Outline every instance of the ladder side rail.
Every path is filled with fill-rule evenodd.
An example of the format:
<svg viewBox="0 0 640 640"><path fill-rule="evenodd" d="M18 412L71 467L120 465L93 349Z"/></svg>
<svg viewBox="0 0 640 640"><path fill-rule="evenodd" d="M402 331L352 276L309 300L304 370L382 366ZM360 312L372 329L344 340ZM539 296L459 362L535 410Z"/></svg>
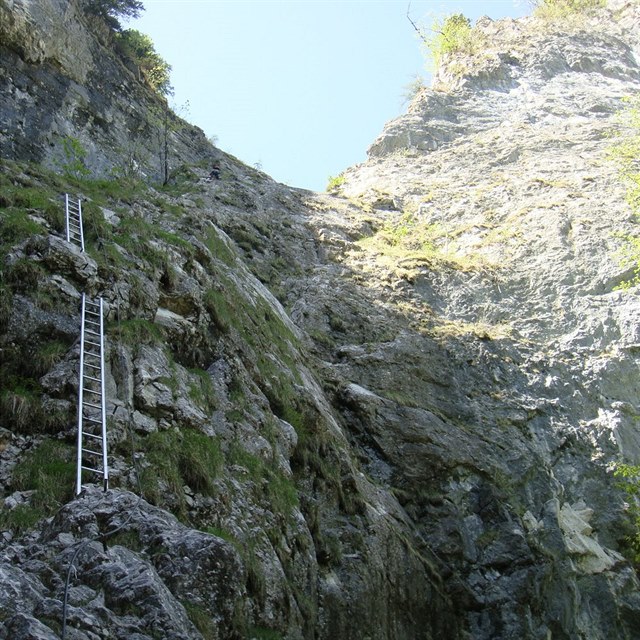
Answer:
<svg viewBox="0 0 640 640"><path fill-rule="evenodd" d="M66 238L67 242L71 242L70 233L70 224L69 201L69 197L68 193L65 193L65 218L66 234Z"/></svg>
<svg viewBox="0 0 640 640"><path fill-rule="evenodd" d="M81 250L83 252L85 251L84 238L83 227L82 208L80 199L78 199L78 217L80 238Z"/></svg>
<svg viewBox="0 0 640 640"><path fill-rule="evenodd" d="M76 495L80 494L82 490L82 453L83 443L82 439L83 433L83 384L82 379L84 368L84 328L85 306L86 297L83 292L82 299L81 321L80 344L80 366L79 379L78 402L78 420L77 461L76 490Z"/></svg>
<svg viewBox="0 0 640 640"><path fill-rule="evenodd" d="M100 381L101 395L102 441L103 473L103 485L104 491L108 491L108 472L107 449L106 411L105 375L104 348L104 325L103 300L101 296L100 301L100 365L101 369L100 373L101 383Z"/></svg>

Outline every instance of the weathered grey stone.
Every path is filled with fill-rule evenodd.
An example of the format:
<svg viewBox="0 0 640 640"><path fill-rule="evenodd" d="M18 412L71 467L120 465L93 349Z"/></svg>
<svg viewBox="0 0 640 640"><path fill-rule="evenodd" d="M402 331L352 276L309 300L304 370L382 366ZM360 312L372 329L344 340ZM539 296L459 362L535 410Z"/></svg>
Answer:
<svg viewBox="0 0 640 640"><path fill-rule="evenodd" d="M79 542L122 525L105 550L97 539L82 549L71 592L69 621L80 638L200 637L186 614L200 621L209 637L232 638L253 627L265 627L288 638L472 638L476 640L564 638L633 638L640 621L637 575L619 553L629 526L623 495L610 474L611 462L640 460L637 386L640 307L636 295L612 290L632 272L617 262L615 231L635 232L617 170L607 159L610 131L623 96L638 91L639 6L617 0L588 20L547 27L536 18L478 23L487 41L483 56L450 55L435 80L371 147L369 161L346 171L341 198L290 189L222 154L224 180L205 182L206 170L192 167L194 195L185 198L154 192L110 205L164 232L147 243L168 258L163 266L113 242L128 269L96 274L90 285L104 294L115 329L107 338L111 454L114 481L134 488L142 471L155 499L198 527L233 538L243 557L222 539L179 525L173 517L121 490L103 494L92 489L23 537L9 531L0 543L21 608L15 626L55 619L67 565ZM10 99L0 119L10 157L54 160L56 135L76 135L88 147L91 167L99 172L126 158L124 132L144 121L154 100L89 35L90 69L99 64L102 89L80 83L81 73L51 45L49 35L31 35L2 58L8 69L0 93ZM150 453L130 452L130 426L147 446L156 429L198 430L224 460L200 494L183 475L193 470L178 450L165 469ZM8 332L0 336L3 345L53 333L75 340L78 317L43 311L25 297L15 294ZM69 277L48 282L71 301L83 283L81 265L56 242L41 236L12 251L16 258L29 254ZM46 10L17 2L18 12L1 26L15 44L28 23L36 30L60 16L61 0ZM74 402L73 351L40 381L49 401ZM11 493L12 469L40 441L15 435L0 452L0 477L7 497ZM386 252L376 242L398 223L430 240L403 253L402 241ZM164 329L162 345L152 334L125 346L120 323L154 319ZM193 147L184 150L184 135L171 140L187 162L208 159L195 134ZM79 97L93 121L71 121L71 109ZM154 150L146 140L141 168L153 171ZM48 86L54 103L33 111ZM45 84L29 90L35 73Z"/></svg>

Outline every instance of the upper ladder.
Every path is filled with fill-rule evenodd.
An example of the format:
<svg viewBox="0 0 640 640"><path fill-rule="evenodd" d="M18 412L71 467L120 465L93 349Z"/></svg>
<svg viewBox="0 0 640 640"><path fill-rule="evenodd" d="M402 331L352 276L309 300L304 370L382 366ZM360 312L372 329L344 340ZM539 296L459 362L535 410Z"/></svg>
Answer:
<svg viewBox="0 0 640 640"><path fill-rule="evenodd" d="M78 245L83 253L85 249L84 244L83 224L82 219L82 207L80 199L72 200L69 196L69 194L65 194L65 208L66 230L66 238L68 242Z"/></svg>
<svg viewBox="0 0 640 640"><path fill-rule="evenodd" d="M101 476L104 490L108 489L107 437L106 428L106 412L104 346L103 299L92 300L83 293L82 304L80 348L80 369L78 413L77 475L76 494L82 492L82 483L83 471Z"/></svg>

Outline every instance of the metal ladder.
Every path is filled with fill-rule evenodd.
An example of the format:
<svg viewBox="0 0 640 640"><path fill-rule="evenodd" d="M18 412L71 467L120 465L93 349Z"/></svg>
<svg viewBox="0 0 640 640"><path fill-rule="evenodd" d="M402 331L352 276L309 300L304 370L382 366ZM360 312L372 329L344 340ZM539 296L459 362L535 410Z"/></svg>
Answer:
<svg viewBox="0 0 640 640"><path fill-rule="evenodd" d="M80 370L78 408L77 479L76 486L76 495L81 494L83 471L101 476L104 490L108 489L107 435L106 426L106 399L105 388L103 298L92 300L83 293L82 302L80 348Z"/></svg>
<svg viewBox="0 0 640 640"><path fill-rule="evenodd" d="M85 249L82 218L82 204L80 199L75 200L70 198L69 194L65 194L65 209L66 231L66 238L68 242L78 245L83 253Z"/></svg>

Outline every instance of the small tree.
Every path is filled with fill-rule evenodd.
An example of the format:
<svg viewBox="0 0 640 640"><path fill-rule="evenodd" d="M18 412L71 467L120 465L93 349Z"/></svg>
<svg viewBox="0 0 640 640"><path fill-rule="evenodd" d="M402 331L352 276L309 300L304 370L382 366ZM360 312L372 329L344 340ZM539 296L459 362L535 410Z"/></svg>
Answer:
<svg viewBox="0 0 640 640"><path fill-rule="evenodd" d="M111 28L117 31L121 30L119 18L123 17L130 18L135 18L139 17L144 8L143 4L141 0L82 0L82 7L87 14L102 18Z"/></svg>
<svg viewBox="0 0 640 640"><path fill-rule="evenodd" d="M471 20L461 13L457 13L434 21L429 30L430 34L414 22L407 13L407 17L418 34L427 50L434 67L438 68L443 56L450 53L459 52L471 55L479 51L483 43L483 38L472 28Z"/></svg>
<svg viewBox="0 0 640 640"><path fill-rule="evenodd" d="M122 54L137 66L140 74L155 91L165 96L171 93L170 76L171 67L156 51L152 40L149 36L134 29L128 29L117 34L117 43Z"/></svg>
<svg viewBox="0 0 640 640"><path fill-rule="evenodd" d="M61 140L64 157L63 161L58 162L59 169L62 169L64 175L69 178L81 179L89 176L91 172L86 165L87 152L78 139L71 136L67 136Z"/></svg>

